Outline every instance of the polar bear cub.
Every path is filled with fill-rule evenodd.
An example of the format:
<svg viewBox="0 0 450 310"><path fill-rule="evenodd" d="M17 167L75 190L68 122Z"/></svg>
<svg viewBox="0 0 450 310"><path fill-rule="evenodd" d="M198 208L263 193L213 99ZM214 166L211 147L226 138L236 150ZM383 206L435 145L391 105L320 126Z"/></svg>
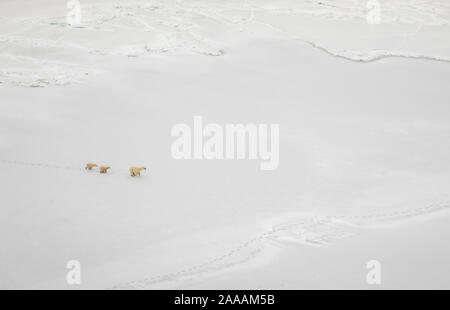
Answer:
<svg viewBox="0 0 450 310"><path fill-rule="evenodd" d="M108 166L100 166L99 171L100 169L100 173L107 173L108 170L112 168Z"/></svg>
<svg viewBox="0 0 450 310"><path fill-rule="evenodd" d="M93 163L87 163L85 167L86 170L91 170L95 167L98 167L98 165Z"/></svg>

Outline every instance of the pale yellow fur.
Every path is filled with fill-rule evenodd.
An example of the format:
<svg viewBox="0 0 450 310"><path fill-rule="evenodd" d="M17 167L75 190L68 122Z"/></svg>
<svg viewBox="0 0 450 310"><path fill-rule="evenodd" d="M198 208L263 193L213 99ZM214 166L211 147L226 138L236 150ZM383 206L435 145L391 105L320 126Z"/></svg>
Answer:
<svg viewBox="0 0 450 310"><path fill-rule="evenodd" d="M99 165L92 163L87 163L85 169L88 170L92 170L92 168L96 167Z"/></svg>
<svg viewBox="0 0 450 310"><path fill-rule="evenodd" d="M135 176L140 176L140 172L143 170L147 170L146 169L145 167L132 167L128 170L130 171L130 175L134 177Z"/></svg>
<svg viewBox="0 0 450 310"><path fill-rule="evenodd" d="M107 173L108 170L112 168L108 166L100 166L100 173Z"/></svg>

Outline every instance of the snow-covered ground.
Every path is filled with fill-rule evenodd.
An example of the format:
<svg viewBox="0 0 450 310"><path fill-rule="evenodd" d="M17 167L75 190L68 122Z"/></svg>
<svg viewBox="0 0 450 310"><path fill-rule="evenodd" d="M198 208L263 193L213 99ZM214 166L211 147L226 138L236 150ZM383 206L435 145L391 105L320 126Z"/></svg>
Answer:
<svg viewBox="0 0 450 310"><path fill-rule="evenodd" d="M0 0L0 245L0 288L122 289L197 288L443 288L450 289L450 250L447 245L450 237L450 3L445 0L380 0L381 24L369 24L367 1L349 0L160 0L133 1L81 0L81 24L67 26L68 3L58 0ZM280 124L279 168L271 171L260 170L258 160L175 160L171 153L171 128L178 123L192 124L195 115L202 116L205 123ZM81 262L82 285L68 285L66 263L73 260ZM366 263L374 259L381 263L381 285L368 285ZM88 161L113 167L106 175L83 169ZM147 166L140 179L129 177L129 166Z"/></svg>

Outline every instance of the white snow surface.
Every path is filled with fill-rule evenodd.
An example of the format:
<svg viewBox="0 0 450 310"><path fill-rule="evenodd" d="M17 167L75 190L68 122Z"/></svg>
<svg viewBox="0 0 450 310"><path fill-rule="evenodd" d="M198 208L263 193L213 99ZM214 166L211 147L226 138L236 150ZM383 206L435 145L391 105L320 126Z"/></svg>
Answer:
<svg viewBox="0 0 450 310"><path fill-rule="evenodd" d="M243 0L81 1L81 25L67 26L65 0L0 0L0 243L0 289L43 289L274 288L372 288L365 283L366 262L375 258L385 265L382 288L450 288L449 252L450 166L450 3L445 0L380 0L382 11L381 25L368 25L366 1L348 0ZM259 171L259 162L248 160L173 160L170 151L172 126L179 123L192 124L194 115L201 115L206 123L280 123L280 166L274 171ZM78 260L82 266L82 285L73 287L66 283L67 261ZM106 175L83 169L88 161L113 167ZM128 168L133 165L148 167L140 178L130 178Z"/></svg>

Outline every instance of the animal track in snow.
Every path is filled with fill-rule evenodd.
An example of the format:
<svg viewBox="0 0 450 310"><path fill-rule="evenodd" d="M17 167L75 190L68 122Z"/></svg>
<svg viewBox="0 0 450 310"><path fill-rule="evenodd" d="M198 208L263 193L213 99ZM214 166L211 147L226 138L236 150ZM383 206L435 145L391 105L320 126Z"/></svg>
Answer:
<svg viewBox="0 0 450 310"><path fill-rule="evenodd" d="M304 215L296 216L287 221L274 225L267 231L250 239L222 255L200 264L175 272L118 284L108 289L143 289L159 287L158 285L162 285L205 277L252 260L263 253L267 246L271 244L279 245L296 243L311 246L325 246L335 241L355 235L368 224L380 223L388 221L401 220L445 210L450 208L450 200L415 209L363 215L330 216Z"/></svg>
<svg viewBox="0 0 450 310"><path fill-rule="evenodd" d="M423 207L404 209L397 209L392 211L362 214L342 215L326 215L304 214L290 215L281 220L271 220L265 231L252 237L222 254L196 265L170 273L152 276L115 285L109 289L128 289L151 288L180 282L201 277L207 277L214 274L256 259L266 251L268 246L284 247L293 244L300 244L308 246L321 247L358 234L364 229L371 229L374 225L424 216L450 209L450 200L443 200ZM18 165L42 168L48 168L85 171L84 169L54 164L25 162L12 160L0 159L0 163L11 165Z"/></svg>

